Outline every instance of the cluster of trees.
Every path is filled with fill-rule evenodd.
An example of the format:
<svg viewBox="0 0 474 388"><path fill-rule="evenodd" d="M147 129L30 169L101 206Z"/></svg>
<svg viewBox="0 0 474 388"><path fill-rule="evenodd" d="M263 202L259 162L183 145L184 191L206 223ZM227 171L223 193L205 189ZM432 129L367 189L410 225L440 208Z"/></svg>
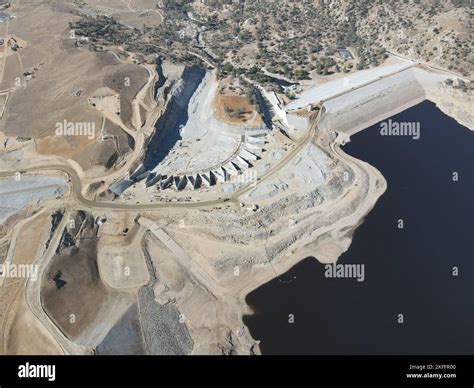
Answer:
<svg viewBox="0 0 474 388"><path fill-rule="evenodd" d="M255 87L256 86L250 85L249 85L246 92L246 97L249 104L253 105L256 107L256 111L260 114L262 114L263 113L259 102L258 92Z"/></svg>
<svg viewBox="0 0 474 388"><path fill-rule="evenodd" d="M460 79L456 79L456 81L453 81L455 80L448 78L450 79L446 79L445 83L449 86L453 86L455 89L459 89L463 91L463 92L467 92L469 90L469 86L468 85L464 80Z"/></svg>
<svg viewBox="0 0 474 388"><path fill-rule="evenodd" d="M229 107L225 107L224 110L227 115L233 118L241 118L246 112L244 109L240 108L238 108L234 109Z"/></svg>
<svg viewBox="0 0 474 388"><path fill-rule="evenodd" d="M105 44L122 45L136 41L140 34L139 29L131 29L123 25L112 17L101 15L94 17L87 15L85 15L78 21L74 23L72 22L69 23L71 29L77 37L87 37L90 42Z"/></svg>
<svg viewBox="0 0 474 388"><path fill-rule="evenodd" d="M272 82L272 78L268 76L261 71L261 68L255 65L247 69L240 67L235 67L228 62L226 62L218 67L218 76L221 78L228 76L232 76L237 77L243 75L247 76L248 78L253 80L261 84L264 84Z"/></svg>
<svg viewBox="0 0 474 388"><path fill-rule="evenodd" d="M191 10L190 5L193 1L194 0L163 0L163 6L165 10L165 11L186 12L190 11Z"/></svg>

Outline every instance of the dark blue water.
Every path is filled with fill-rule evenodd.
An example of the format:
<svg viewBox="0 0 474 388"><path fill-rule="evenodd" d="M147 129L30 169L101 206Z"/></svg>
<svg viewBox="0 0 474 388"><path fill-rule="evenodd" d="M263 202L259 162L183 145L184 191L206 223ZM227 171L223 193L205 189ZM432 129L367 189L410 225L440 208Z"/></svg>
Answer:
<svg viewBox="0 0 474 388"><path fill-rule="evenodd" d="M409 122L420 121L421 138L417 140L405 137L380 137L378 124L355 135L343 151L378 168L387 180L388 188L356 232L350 249L340 257L339 262L365 264L365 281L359 283L354 279L331 279L324 276L324 266L312 258L306 259L278 278L262 286L248 295L246 302L254 308L255 315L243 317L253 337L261 340L262 354L474 354L474 134L440 111L430 102L424 102L393 117L392 121ZM397 219L404 219L404 229L397 229ZM459 173L459 182L452 181L453 170ZM294 314L294 324L288 323L288 314ZM397 323L398 314L403 314L404 324ZM453 276L453 267L459 267L459 276Z"/></svg>
<svg viewBox="0 0 474 388"><path fill-rule="evenodd" d="M148 144L145 158L143 163L146 169L151 170L155 167L165 158L176 143L181 139L180 132L180 128L186 124L188 120L188 106L189 102L205 75L205 70L197 67L191 67L184 70L182 75L183 85L180 92L173 96L169 102L166 110L158 120L155 126L155 131Z"/></svg>

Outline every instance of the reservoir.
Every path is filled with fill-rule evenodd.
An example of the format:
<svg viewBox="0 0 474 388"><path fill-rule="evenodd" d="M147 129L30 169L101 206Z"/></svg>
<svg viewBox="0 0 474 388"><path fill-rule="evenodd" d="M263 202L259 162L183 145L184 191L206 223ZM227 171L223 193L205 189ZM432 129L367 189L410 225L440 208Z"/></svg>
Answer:
<svg viewBox="0 0 474 388"><path fill-rule="evenodd" d="M412 355L445 354L474 354L474 258L472 241L474 237L474 133L443 113L432 102L426 101L390 118L393 123L418 123L420 132L418 141L409 136L381 136L380 123L356 134L343 149L347 153L376 167L387 180L388 188L355 233L350 248L339 259L338 264L361 264L365 269L363 282L353 278L325 278L325 267L313 258L307 258L285 273L250 293L245 299L254 311L253 315L243 317L254 339L261 340L260 346L263 354L345 354L349 355L404 354Z"/></svg>

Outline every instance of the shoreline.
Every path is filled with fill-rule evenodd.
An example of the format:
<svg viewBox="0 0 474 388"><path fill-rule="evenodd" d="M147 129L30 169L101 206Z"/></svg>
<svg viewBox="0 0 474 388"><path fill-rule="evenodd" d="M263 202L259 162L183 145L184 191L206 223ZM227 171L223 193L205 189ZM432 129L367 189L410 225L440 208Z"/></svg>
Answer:
<svg viewBox="0 0 474 388"><path fill-rule="evenodd" d="M363 263L366 269L370 267L371 278L363 289L349 282L343 283L341 293L338 284L324 281L321 266L309 263L302 268L315 269L309 273L293 267L279 278L261 286L249 297L254 316L245 318L255 338L262 340L265 354L294 349L318 351L318 342L325 343L325 352L331 345L324 341L324 335L314 335L307 347L290 346L266 333L277 333L285 324L285 311L295 313L304 328L303 332L281 329L297 342L312 335L311 326L322 329L320 316L333 313L327 323L340 329L345 327L352 333L347 324L335 320L343 316L349 318L358 312L357 306L349 312L340 314L330 308L324 296L334 293L343 306L350 307L344 301L347 290L353 290L356 294L349 296L352 304L355 300L366 301L365 313L378 321L377 304L389 293L393 302L389 308L384 309L385 319L391 319L393 304L404 303L415 287L429 304L430 292L426 290L436 277L442 288L436 292L442 293L454 286L449 271L452 265L466 265L469 255L468 243L471 221L468 217L472 184L470 177L472 133L443 112L432 102L426 101L418 106L392 119L396 121L412 121L419 118L422 126L428 128L423 143L400 138L388 140L378 134L378 125L373 125L342 151L368 162L379 170L388 182L388 192L377 200L377 206L371 210L368 217L361 219L360 230L356 232L349 251L337 259L339 263ZM440 243L438 249L416 244L418 238L441 239L448 232L444 226L436 227L432 219L445 219L445 227L458 217L460 222L454 235L459 243L451 256L450 244ZM450 175L445 183L446 171L445 166L456 165L468 176L461 186L452 185ZM416 275L423 267L439 261L442 265L427 271L430 275L426 282L418 281ZM301 251L300 257L310 262L312 257L324 264L333 260L321 260L316 251L310 248ZM399 297L405 289L404 284L397 281L413 263L412 276L407 275L406 294L403 299ZM399 215L410 224L405 233L399 233L395 224ZM459 200L458 207L437 207L444 199ZM416 332L413 326L421 323L426 316L412 316L410 331ZM297 276L296 285L287 287L279 283ZM412 314L417 302L410 299L409 308ZM398 162L400 151L406 163L400 166ZM328 334L332 338L338 332L328 328ZM456 320L448 319L449 325L456 325ZM319 296L313 305L311 295ZM437 270L448 265L448 272ZM380 327L380 323L374 323L374 329ZM278 299L283 299L280 309ZM370 341L370 331L366 334ZM466 290L466 278L463 283Z"/></svg>

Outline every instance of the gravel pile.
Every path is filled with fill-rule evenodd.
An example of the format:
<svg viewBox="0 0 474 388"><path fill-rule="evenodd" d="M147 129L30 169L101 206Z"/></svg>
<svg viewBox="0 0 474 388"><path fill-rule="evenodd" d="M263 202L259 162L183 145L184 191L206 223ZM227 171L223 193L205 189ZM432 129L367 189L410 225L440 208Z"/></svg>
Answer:
<svg viewBox="0 0 474 388"><path fill-rule="evenodd" d="M153 287L147 286L140 289L139 294L139 305L140 319L147 349L149 354L156 355L182 355L189 354L193 347L193 341L189 333L185 323L182 323L180 313L176 306L171 304L167 305L161 305L155 301Z"/></svg>

